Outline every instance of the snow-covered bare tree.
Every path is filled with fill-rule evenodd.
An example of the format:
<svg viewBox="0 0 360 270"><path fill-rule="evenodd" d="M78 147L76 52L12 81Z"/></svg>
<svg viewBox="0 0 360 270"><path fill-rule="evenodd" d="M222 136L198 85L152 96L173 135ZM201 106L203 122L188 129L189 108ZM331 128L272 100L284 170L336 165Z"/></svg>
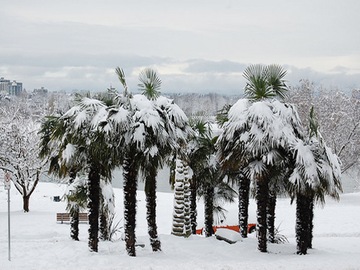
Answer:
<svg viewBox="0 0 360 270"><path fill-rule="evenodd" d="M23 198L23 208L24 212L29 212L29 200L36 187L43 169L43 163L38 157L39 152L38 147L39 137L38 133L40 125L37 116L33 115L30 107L26 101L13 98L9 101L6 100L0 104L0 165L2 169L11 173L14 185Z"/></svg>
<svg viewBox="0 0 360 270"><path fill-rule="evenodd" d="M307 80L302 80L298 86L292 87L288 97L288 101L296 105L298 109L300 117L305 126L309 126L309 120L308 116L312 106L316 111L321 132L328 145L341 160L341 167L343 173L353 169L360 169L360 90L354 90L349 93L345 93L337 89L331 90L317 86Z"/></svg>

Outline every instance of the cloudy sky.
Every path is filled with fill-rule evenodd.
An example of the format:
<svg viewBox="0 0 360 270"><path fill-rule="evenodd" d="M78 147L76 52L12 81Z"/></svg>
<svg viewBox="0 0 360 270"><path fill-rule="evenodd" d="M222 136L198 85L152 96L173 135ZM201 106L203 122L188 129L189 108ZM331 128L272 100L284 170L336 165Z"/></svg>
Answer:
<svg viewBox="0 0 360 270"><path fill-rule="evenodd" d="M158 71L163 83L162 92L187 92L237 94L241 92L244 86L242 72L247 65L256 63L269 64L275 63L283 65L288 71L287 79L291 85L296 85L300 79L308 79L328 87L351 88L360 87L360 0L305 0L301 1L273 0L244 1L240 0L107 0L100 1L90 0L0 0L0 77L21 81L28 91L43 86L51 90L70 90L74 89L103 90L111 85L120 89L114 70L118 65L124 69L131 89L135 92L137 88L137 78L140 70L145 67L153 67Z"/></svg>

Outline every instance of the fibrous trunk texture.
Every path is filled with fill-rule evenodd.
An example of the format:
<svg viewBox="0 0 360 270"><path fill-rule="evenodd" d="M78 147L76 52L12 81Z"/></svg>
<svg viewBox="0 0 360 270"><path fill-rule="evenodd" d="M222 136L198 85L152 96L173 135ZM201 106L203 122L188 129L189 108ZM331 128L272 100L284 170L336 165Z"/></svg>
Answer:
<svg viewBox="0 0 360 270"><path fill-rule="evenodd" d="M150 168L147 173L146 180L145 192L146 196L146 201L147 215L146 217L148 225L148 232L150 239L150 243L154 252L162 250L161 249L161 243L158 237L156 219L156 178L157 173L155 168Z"/></svg>
<svg viewBox="0 0 360 270"><path fill-rule="evenodd" d="M193 177L190 182L190 210L191 226L191 230L192 234L196 234L197 222L197 204L196 200L197 190L197 185L195 177Z"/></svg>
<svg viewBox="0 0 360 270"><path fill-rule="evenodd" d="M76 241L79 241L79 211L72 211L70 212L71 218L70 223L71 227L70 234L71 238Z"/></svg>
<svg viewBox="0 0 360 270"><path fill-rule="evenodd" d="M267 211L268 189L268 184L267 180L262 178L263 177L259 177L256 181L256 190L257 212L257 226L258 246L258 250L262 252L267 252L267 226L266 221Z"/></svg>
<svg viewBox="0 0 360 270"><path fill-rule="evenodd" d="M205 236L208 237L212 236L214 232L213 229L213 212L214 206L213 208L214 192L214 187L210 187L207 187L205 195Z"/></svg>
<svg viewBox="0 0 360 270"><path fill-rule="evenodd" d="M107 241L105 240L110 240L109 237L109 231L108 218L108 214L107 214L105 209L102 209L102 211L100 215L100 235L101 239Z"/></svg>
<svg viewBox="0 0 360 270"><path fill-rule="evenodd" d="M135 162L135 156L130 156L125 159L123 167L123 174L124 182L123 186L124 196L124 203L125 237L126 249L129 256L136 256L135 248L136 238L135 232L136 222L136 203L137 181L137 168Z"/></svg>
<svg viewBox="0 0 360 270"><path fill-rule="evenodd" d="M310 235L309 231L310 227L309 220L310 222L310 207L312 199L305 195L299 193L297 194L296 203L296 230L297 250L297 254L303 255L307 254L307 250L309 245Z"/></svg>
<svg viewBox="0 0 360 270"><path fill-rule="evenodd" d="M268 235L268 239L270 243L274 243L275 241L275 216L276 200L276 196L274 192L270 192L269 194L267 206L267 225Z"/></svg>
<svg viewBox="0 0 360 270"><path fill-rule="evenodd" d="M88 195L89 222L89 239L88 244L91 251L96 252L98 251L98 241L99 221L99 217L100 181L100 176L99 171L96 166L92 166L89 173L88 178L88 186L89 190Z"/></svg>
<svg viewBox="0 0 360 270"><path fill-rule="evenodd" d="M239 221L240 233L243 238L247 238L248 228L248 209L249 205L250 185L250 179L247 177L242 173L240 173L238 177L239 188L238 193L238 199L239 217L238 215Z"/></svg>

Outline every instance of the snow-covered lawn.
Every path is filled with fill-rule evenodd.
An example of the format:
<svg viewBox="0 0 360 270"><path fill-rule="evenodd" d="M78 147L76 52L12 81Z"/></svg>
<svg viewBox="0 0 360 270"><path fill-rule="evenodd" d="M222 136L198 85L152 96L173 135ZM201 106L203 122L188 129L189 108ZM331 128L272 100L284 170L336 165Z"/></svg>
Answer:
<svg viewBox="0 0 360 270"><path fill-rule="evenodd" d="M313 249L309 250L309 255L303 256L296 255L296 245L294 236L295 218L295 205L290 205L289 199L279 199L277 205L277 215L276 224L280 226L281 233L287 236L289 244L269 244L268 253L258 253L255 235L234 244L200 236L192 236L186 239L170 235L171 230L173 197L171 193L158 193L157 219L163 252L153 253L148 242L144 193L138 192L137 241L145 244L145 248L137 247L137 258L130 257L126 254L124 242L120 240L112 242L99 242L99 253L90 253L87 246L87 224L80 224L80 242L72 241L69 236L69 225L56 223L56 212L65 212L65 202L53 202L52 197L63 194L66 186L41 182L30 199L30 213L22 213L22 198L12 186L11 195L11 262L8 261L7 220L7 193L0 185L0 270L34 269L83 270L95 269L99 270L114 269L271 269L360 269L360 193L343 194L339 203L328 199L325 208L316 207ZM237 215L237 204L227 205L228 217L224 224L236 225ZM118 218L122 217L123 208L122 189L115 189ZM255 203L251 200L250 211L250 222L255 222ZM200 226L203 221L203 207L200 201L198 217Z"/></svg>

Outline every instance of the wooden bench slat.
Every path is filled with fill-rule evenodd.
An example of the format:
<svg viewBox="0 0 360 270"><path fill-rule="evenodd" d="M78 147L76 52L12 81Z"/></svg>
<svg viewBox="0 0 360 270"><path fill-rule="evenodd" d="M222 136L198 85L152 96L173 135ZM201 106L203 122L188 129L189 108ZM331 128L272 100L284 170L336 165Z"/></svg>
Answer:
<svg viewBox="0 0 360 270"><path fill-rule="evenodd" d="M71 219L70 214L68 213L57 213L56 216L57 221L63 223L65 221L69 222ZM88 214L86 213L79 213L79 221L83 222L87 222L88 220Z"/></svg>

